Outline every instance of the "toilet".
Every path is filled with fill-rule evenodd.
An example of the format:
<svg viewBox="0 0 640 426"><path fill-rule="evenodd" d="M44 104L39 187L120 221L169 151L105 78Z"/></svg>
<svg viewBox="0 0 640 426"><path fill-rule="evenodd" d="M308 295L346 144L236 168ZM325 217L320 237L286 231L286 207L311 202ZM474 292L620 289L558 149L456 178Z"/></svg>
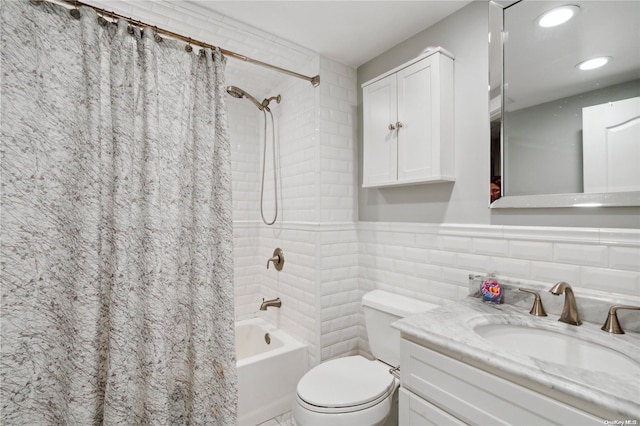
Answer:
<svg viewBox="0 0 640 426"><path fill-rule="evenodd" d="M374 290L363 297L362 302L365 318L365 323L371 351L376 359L371 360L359 355L335 359L322 363L308 371L298 382L296 399L293 410L293 416L297 426L319 425L344 426L351 425L366 426L383 425L389 419L397 419L397 390L400 382L389 372L391 368L399 365L400 355L400 336L399 331L391 327L391 323L403 317L436 308L438 305L420 301L380 290Z"/></svg>

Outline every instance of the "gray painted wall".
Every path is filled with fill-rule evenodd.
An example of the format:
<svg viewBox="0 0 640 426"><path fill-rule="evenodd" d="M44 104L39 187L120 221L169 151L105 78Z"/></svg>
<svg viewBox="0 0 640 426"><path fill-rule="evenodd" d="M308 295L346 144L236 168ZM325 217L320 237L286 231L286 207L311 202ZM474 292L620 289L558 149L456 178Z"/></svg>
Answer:
<svg viewBox="0 0 640 426"><path fill-rule="evenodd" d="M359 221L384 221L438 223L461 223L536 226L562 226L628 228L640 228L640 208L489 209L489 163L490 153L488 109L488 2L476 1L359 67L357 71L358 87L358 117L359 187L362 183L362 95L361 84L399 65L420 54L425 47L440 45L455 54L455 128L456 182L381 189L359 189L358 194Z"/></svg>
<svg viewBox="0 0 640 426"><path fill-rule="evenodd" d="M505 141L506 173L507 179L502 181L507 195L557 194L583 192L583 182L582 111L583 107L640 96L640 80L636 79L631 81L518 110L506 113L504 118L505 134L510 135Z"/></svg>

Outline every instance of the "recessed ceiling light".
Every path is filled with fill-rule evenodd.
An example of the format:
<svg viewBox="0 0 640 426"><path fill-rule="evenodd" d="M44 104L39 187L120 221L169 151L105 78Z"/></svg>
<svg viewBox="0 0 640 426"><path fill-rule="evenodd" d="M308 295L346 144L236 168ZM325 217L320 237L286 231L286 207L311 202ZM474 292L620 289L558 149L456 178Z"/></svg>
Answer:
<svg viewBox="0 0 640 426"><path fill-rule="evenodd" d="M556 26L566 22L576 15L580 10L579 6L573 5L566 5L564 6L558 7L546 12L538 18L538 23L539 25L546 28Z"/></svg>
<svg viewBox="0 0 640 426"><path fill-rule="evenodd" d="M610 61L611 57L598 57L589 59L579 63L575 66L582 70L590 70L595 69L601 67L605 65Z"/></svg>

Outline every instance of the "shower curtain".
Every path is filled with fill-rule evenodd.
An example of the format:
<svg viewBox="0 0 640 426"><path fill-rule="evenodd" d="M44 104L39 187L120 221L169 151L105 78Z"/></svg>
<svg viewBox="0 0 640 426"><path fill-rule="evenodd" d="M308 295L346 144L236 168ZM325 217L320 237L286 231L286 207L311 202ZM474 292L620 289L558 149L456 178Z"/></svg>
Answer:
<svg viewBox="0 0 640 426"><path fill-rule="evenodd" d="M219 51L190 52L183 42L159 38L153 31L105 21L90 8L80 8L79 15L52 3L22 0L1 2L1 111L2 129L1 258L0 423L4 425L36 425L235 424L237 399L233 320L233 288L230 156L224 93L224 61Z"/></svg>

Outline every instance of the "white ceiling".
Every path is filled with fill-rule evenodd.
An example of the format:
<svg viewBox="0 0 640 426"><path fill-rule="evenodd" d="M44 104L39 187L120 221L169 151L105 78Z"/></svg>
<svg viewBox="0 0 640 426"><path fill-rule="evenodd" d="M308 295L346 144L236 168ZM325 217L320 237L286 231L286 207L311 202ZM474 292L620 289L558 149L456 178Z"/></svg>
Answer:
<svg viewBox="0 0 640 426"><path fill-rule="evenodd" d="M405 1L339 1L335 0L313 1L244 1L190 0L202 7L216 12L317 52L324 56L355 68L442 19L471 2L470 0L458 0L436 1L431 0Z"/></svg>

